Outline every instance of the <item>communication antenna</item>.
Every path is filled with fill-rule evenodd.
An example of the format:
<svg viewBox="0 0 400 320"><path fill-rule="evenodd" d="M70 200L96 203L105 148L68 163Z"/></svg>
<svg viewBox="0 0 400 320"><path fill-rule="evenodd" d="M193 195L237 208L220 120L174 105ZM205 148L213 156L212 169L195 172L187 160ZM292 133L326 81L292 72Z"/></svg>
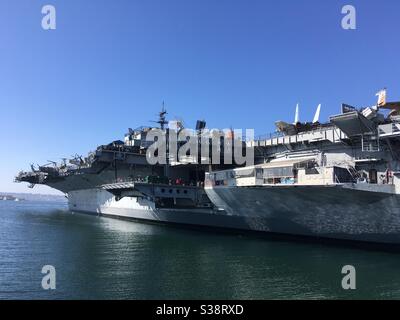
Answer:
<svg viewBox="0 0 400 320"><path fill-rule="evenodd" d="M164 100L162 103L162 108L160 112L159 113L159 120L157 121L156 122L160 124L161 131L162 129L163 131L165 126L168 122L166 120L167 109L166 111L165 106Z"/></svg>

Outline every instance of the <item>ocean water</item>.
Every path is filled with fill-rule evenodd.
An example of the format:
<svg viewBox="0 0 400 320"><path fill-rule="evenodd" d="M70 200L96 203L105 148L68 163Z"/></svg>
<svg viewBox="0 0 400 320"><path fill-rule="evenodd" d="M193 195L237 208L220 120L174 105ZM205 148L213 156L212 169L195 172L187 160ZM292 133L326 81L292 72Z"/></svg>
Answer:
<svg viewBox="0 0 400 320"><path fill-rule="evenodd" d="M19 201L0 201L0 299L361 299L400 299L400 254L297 242L275 241L246 236L197 231L162 225L151 225L74 213L69 212L65 203ZM342 277L341 270L344 265L353 265L356 269L356 290L344 290L341 285ZM56 290L44 290L41 285L43 275L41 271L44 265L53 265L56 271Z"/></svg>

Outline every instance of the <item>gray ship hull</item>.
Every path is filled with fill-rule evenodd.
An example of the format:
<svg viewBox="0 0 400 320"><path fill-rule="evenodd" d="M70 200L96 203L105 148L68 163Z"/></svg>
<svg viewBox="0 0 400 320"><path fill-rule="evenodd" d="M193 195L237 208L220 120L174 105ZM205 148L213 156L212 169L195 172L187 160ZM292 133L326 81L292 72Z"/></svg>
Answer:
<svg viewBox="0 0 400 320"><path fill-rule="evenodd" d="M241 216L232 216L223 211L209 208L189 209L161 209L155 208L154 203L143 198L131 197L126 197L117 201L115 197L109 192L101 189L87 189L68 192L68 201L70 211L74 211L117 218L129 219L157 223L168 223L199 227L207 227L240 230L252 230L248 220L252 218Z"/></svg>
<svg viewBox="0 0 400 320"><path fill-rule="evenodd" d="M334 186L315 186L229 187L210 188L206 190L209 197L214 204L233 216L239 215L246 217L249 229L274 233L333 239L392 244L400 244L400 196L393 193L385 193L357 190L340 185Z"/></svg>
<svg viewBox="0 0 400 320"><path fill-rule="evenodd" d="M346 240L396 245L400 244L400 199L398 195L345 189L341 187L305 186L293 188L272 188L258 187L235 188L223 187L207 190L208 195L220 210L206 208L202 209L161 209L155 208L154 203L142 198L126 197L117 201L111 193L101 189L92 189L73 191L69 193L69 204L70 210L118 218L141 220L150 222L180 224L201 227L221 228L239 231L252 231L275 235L300 236L310 238L324 238L334 240Z"/></svg>

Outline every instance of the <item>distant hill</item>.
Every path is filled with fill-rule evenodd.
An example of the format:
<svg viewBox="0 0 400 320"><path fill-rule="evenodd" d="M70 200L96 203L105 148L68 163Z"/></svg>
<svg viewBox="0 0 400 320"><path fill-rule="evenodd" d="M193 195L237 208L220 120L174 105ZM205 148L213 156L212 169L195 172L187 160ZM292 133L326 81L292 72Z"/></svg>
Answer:
<svg viewBox="0 0 400 320"><path fill-rule="evenodd" d="M16 198L20 200L35 201L52 201L61 202L65 202L68 200L62 195L52 195L44 194L24 193L14 193L0 192L0 202L5 196L7 199L11 199Z"/></svg>

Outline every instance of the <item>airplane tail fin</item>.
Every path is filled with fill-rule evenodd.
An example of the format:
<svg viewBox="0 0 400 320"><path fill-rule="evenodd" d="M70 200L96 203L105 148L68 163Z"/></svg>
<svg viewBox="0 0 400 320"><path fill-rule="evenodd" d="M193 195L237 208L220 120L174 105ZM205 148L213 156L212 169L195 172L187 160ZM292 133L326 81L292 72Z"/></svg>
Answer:
<svg viewBox="0 0 400 320"><path fill-rule="evenodd" d="M300 121L299 118L299 105L297 102L296 106L295 115L294 124L296 124Z"/></svg>
<svg viewBox="0 0 400 320"><path fill-rule="evenodd" d="M320 113L321 105L320 103L317 108L312 122L315 123L319 122Z"/></svg>

